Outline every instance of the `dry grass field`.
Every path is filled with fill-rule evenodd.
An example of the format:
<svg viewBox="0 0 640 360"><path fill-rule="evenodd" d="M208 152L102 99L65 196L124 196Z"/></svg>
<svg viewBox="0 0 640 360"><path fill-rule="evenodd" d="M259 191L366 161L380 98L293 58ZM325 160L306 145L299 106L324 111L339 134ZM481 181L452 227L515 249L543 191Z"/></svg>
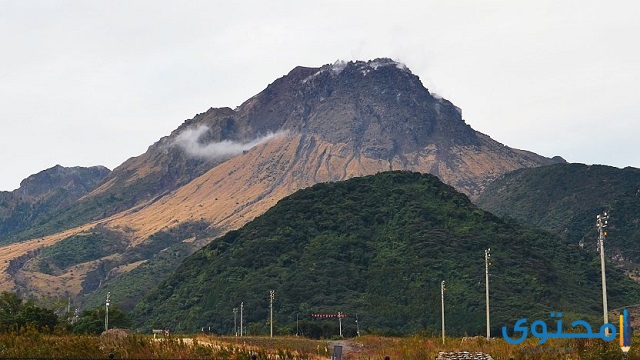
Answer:
<svg viewBox="0 0 640 360"><path fill-rule="evenodd" d="M224 337L204 335L176 336L155 339L150 335L131 334L123 337L112 334L108 336L70 335L61 334L47 335L30 330L20 334L0 334L0 358L66 358L107 359L111 353L115 359L251 359L254 354L257 359L330 359L335 345L342 346L344 360L382 360L387 356L391 359L436 359L439 353L463 352L488 354L495 360L522 359L623 359L623 355L616 341L608 342L592 339L550 340L541 346L533 337L518 345L511 345L500 339L489 341L481 337L467 338L447 338L444 346L440 338L415 336L403 338L368 336L345 340L313 340L297 337ZM633 347L626 360L640 359L639 347Z"/></svg>

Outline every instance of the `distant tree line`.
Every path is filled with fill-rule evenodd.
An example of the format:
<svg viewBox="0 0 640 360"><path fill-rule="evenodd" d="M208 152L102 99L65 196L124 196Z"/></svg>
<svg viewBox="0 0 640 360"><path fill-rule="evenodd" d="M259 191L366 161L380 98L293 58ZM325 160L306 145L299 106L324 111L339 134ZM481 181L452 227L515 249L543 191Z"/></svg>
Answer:
<svg viewBox="0 0 640 360"><path fill-rule="evenodd" d="M104 331L105 307L99 307L83 311L76 317L69 313L60 316L50 309L39 306L32 300L26 300L11 292L1 292L0 297L0 332L19 332L28 328L32 328L42 332L52 332L57 329L66 332L92 334L98 334ZM109 309L109 328L126 328L131 325L131 321L127 314L112 305Z"/></svg>
<svg viewBox="0 0 640 360"><path fill-rule="evenodd" d="M8 292L4 292L0 294L0 331L4 332L19 331L29 325L44 331L53 331L58 322L58 316L52 310L37 306L32 300L25 301L16 294Z"/></svg>

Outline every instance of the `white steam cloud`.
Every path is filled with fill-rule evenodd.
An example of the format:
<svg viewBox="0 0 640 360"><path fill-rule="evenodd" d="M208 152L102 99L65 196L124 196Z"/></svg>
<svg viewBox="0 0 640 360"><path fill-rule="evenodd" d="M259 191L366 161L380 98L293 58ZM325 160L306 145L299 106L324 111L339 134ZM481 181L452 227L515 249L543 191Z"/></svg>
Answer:
<svg viewBox="0 0 640 360"><path fill-rule="evenodd" d="M199 141L202 136L211 129L205 125L201 125L195 128L186 129L176 136L173 145L177 146L183 150L189 155L196 158L205 159L212 159L232 157L252 148L257 145L268 141L282 133L270 133L264 136L260 136L248 142L239 142L228 140L204 144Z"/></svg>

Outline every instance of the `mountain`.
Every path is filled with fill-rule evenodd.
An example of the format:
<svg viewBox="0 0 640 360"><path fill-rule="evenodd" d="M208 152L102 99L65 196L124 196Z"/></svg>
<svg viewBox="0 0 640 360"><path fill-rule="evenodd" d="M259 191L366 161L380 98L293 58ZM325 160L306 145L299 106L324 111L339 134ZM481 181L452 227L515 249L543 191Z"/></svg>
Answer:
<svg viewBox="0 0 640 360"><path fill-rule="evenodd" d="M139 284L166 277L183 258L222 233L238 228L263 213L284 196L317 183L343 180L390 170L403 169L433 174L473 198L491 181L502 174L523 167L533 167L565 161L560 158L549 159L526 151L509 148L474 130L463 121L460 110L448 101L431 94L407 67L389 59L377 59L372 61L338 62L318 68L298 67L235 109L225 108L211 109L186 121L170 134L151 146L146 153L128 160L110 173L100 186L55 214L46 224L27 229L15 237L25 241L4 247L0 265L0 288L65 297L96 303L110 287L120 290L128 303L135 303L141 296ZM96 242L114 242L89 256L61 261L46 260L40 251L53 246L94 247ZM56 249L55 254L69 254ZM93 300L84 297L93 293Z"/></svg>
<svg viewBox="0 0 640 360"><path fill-rule="evenodd" d="M541 228L557 233L571 242L596 251L597 240L596 215L610 212L608 235L605 244L605 255L617 264L629 270L633 270L634 278L639 275L637 265L640 261L640 169L628 167L623 169L608 166L576 164L557 164L533 169L522 169L509 173L487 186L477 202L479 206L500 216L508 216L524 224Z"/></svg>
<svg viewBox="0 0 640 360"><path fill-rule="evenodd" d="M137 307L136 314L143 329L161 326L191 333L207 326L217 333L232 333L234 318L231 310L243 303L245 323L250 334L268 333L269 290L275 290L274 320L281 332L295 333L296 316L303 321L305 333L316 332L324 320L312 322L311 314L344 312L350 316L342 322L354 331L356 313L363 331L407 334L423 330L438 332L440 322L440 281L446 281L447 330L451 335L482 334L485 327L484 249L491 248L491 301L493 333L521 318L546 319L550 311L562 311L565 318L590 319L597 323L601 314L599 268L595 255L564 242L560 237L507 222L473 205L468 198L432 175L406 172L388 172L339 182L318 184L284 198L262 215L239 229L228 233L187 258L179 268ZM640 288L615 269L608 269L610 307L617 307L634 302Z"/></svg>
<svg viewBox="0 0 640 360"><path fill-rule="evenodd" d="M84 195L94 190L111 171L103 166L96 166L87 168L79 167L64 167L57 165L51 168L30 176L22 181L19 188L11 192L0 192L0 240L25 230L36 224L48 221L57 212L67 207Z"/></svg>

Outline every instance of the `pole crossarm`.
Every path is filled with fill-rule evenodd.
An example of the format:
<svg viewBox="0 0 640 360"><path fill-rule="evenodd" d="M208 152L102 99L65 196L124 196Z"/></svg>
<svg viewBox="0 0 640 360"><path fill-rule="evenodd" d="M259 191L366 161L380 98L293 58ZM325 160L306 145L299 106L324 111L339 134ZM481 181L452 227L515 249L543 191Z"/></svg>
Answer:
<svg viewBox="0 0 640 360"><path fill-rule="evenodd" d="M348 317L348 315L340 312L336 314L325 314L313 313L310 315L314 318L320 318L318 319L325 318L343 318Z"/></svg>

